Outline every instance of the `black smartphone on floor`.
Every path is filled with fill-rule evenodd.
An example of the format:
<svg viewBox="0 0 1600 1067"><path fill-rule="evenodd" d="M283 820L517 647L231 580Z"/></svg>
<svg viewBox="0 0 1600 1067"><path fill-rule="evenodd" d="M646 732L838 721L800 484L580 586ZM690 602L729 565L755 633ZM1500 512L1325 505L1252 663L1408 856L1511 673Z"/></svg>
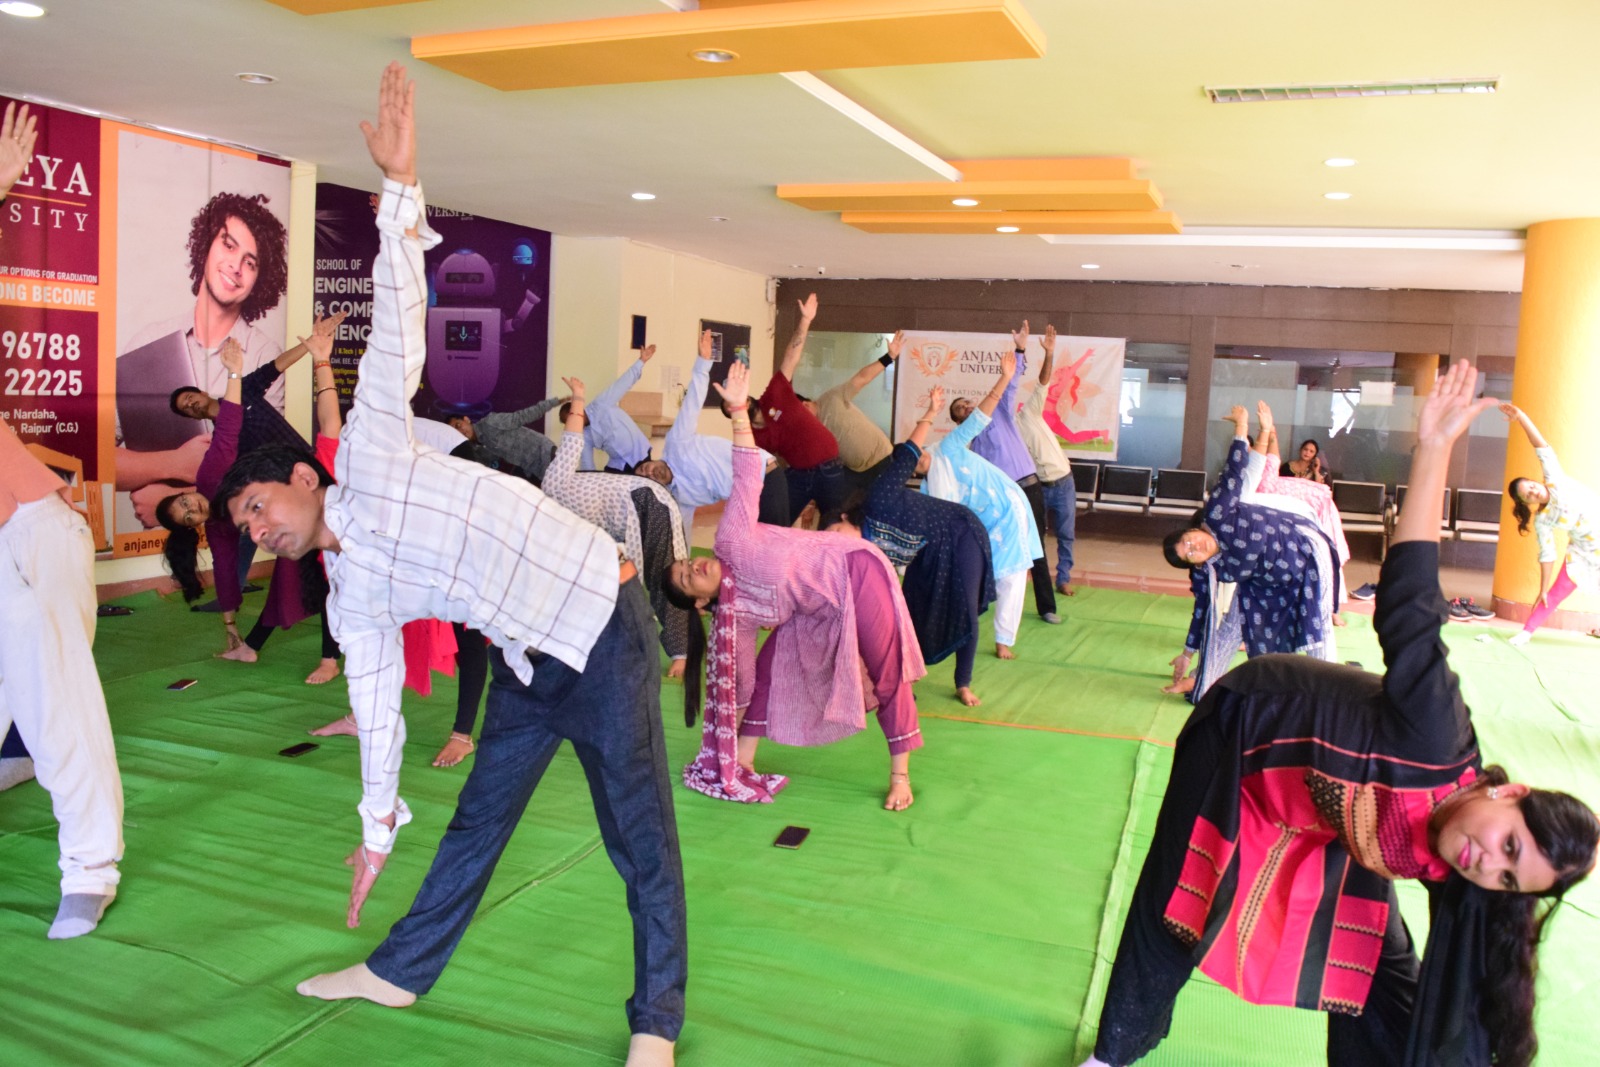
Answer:
<svg viewBox="0 0 1600 1067"><path fill-rule="evenodd" d="M791 825L784 828L774 841L774 846L789 849L798 849L810 833L810 828Z"/></svg>
<svg viewBox="0 0 1600 1067"><path fill-rule="evenodd" d="M184 690L197 684L197 679L180 679L166 686L167 690L178 691Z"/></svg>
<svg viewBox="0 0 1600 1067"><path fill-rule="evenodd" d="M297 757L318 748L319 744L310 742L302 742L297 744L287 747L279 751L279 755L292 758Z"/></svg>

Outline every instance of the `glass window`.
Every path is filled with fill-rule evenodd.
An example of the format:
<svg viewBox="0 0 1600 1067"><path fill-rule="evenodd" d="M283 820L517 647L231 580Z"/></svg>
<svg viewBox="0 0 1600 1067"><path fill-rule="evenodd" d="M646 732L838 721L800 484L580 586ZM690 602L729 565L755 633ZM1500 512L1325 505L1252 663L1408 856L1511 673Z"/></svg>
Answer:
<svg viewBox="0 0 1600 1067"><path fill-rule="evenodd" d="M885 353L892 334L812 331L808 336L805 350L793 380L795 392L813 399L829 389L842 384L863 367ZM855 396L855 404L870 420L892 438L891 419L896 378L894 366L890 366ZM777 359L782 359L782 348L778 348Z"/></svg>
<svg viewBox="0 0 1600 1067"><path fill-rule="evenodd" d="M1115 462L1119 465L1144 466L1154 469L1180 466L1183 426L1187 389L1189 350L1187 345L1128 342L1123 372L1118 453Z"/></svg>

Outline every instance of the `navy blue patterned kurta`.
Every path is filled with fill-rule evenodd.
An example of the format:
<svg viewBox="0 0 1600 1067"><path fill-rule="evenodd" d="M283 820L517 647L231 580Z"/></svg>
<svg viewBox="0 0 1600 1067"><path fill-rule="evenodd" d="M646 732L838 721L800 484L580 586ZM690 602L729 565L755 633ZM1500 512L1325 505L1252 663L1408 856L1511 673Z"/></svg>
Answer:
<svg viewBox="0 0 1600 1067"><path fill-rule="evenodd" d="M978 626L978 618L968 609L972 599L963 584L963 569L954 562L961 553L982 553L983 588L976 600L979 614L995 599L994 575L988 534L978 516L965 506L906 489L905 482L912 476L922 452L909 440L898 445L866 498L863 534L876 545L898 566L905 566L904 594L925 662L937 663L963 646Z"/></svg>
<svg viewBox="0 0 1600 1067"><path fill-rule="evenodd" d="M1211 681L1224 672L1241 638L1249 655L1300 651L1331 658L1330 612L1336 595L1337 571L1332 561L1333 546L1310 519L1242 499L1249 449L1246 441L1235 438L1226 465L1203 510L1204 526L1217 540L1218 553L1204 564L1190 569L1195 606L1185 648L1201 652L1201 664L1192 699L1198 701ZM1218 609L1218 583L1236 583L1236 600L1228 611Z"/></svg>

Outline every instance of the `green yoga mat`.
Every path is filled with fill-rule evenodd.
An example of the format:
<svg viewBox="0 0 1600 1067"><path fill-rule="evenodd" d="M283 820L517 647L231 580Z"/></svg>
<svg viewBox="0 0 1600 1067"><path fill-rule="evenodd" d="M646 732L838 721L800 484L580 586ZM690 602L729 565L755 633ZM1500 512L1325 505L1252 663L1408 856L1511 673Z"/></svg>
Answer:
<svg viewBox="0 0 1600 1067"><path fill-rule="evenodd" d="M558 755L524 818L456 955L433 992L406 1011L312 1001L293 993L300 978L360 961L411 903L471 762L449 771L429 766L453 719L455 682L440 678L432 698L405 697L409 732L401 788L415 814L356 931L342 924L350 870L341 862L359 836L355 741L336 737L296 760L276 753L346 710L344 683L305 687L318 647L310 625L275 637L254 667L211 660L216 622L149 594L127 599L135 615L101 621L96 653L112 713L127 800L122 894L94 935L61 944L43 938L57 900L55 829L47 795L33 783L0 795L0 924L9 963L0 973L0 1064L325 1066L331 1062L620 1064L628 1043L622 1005L631 990L631 939L621 884L600 845L585 784L569 749ZM1063 604L1066 625L1025 618L1013 664L980 655L975 710L953 700L949 661L917 686L926 744L912 759L916 805L901 815L881 811L888 759L877 726L826 749L762 748L760 765L794 779L773 805L737 806L675 788L689 906L690 982L681 1064L1070 1065L1090 1042L1127 895L1143 859L1186 703L1158 693L1188 617L1185 599L1087 589ZM1447 633L1487 750L1519 776L1595 796L1600 643L1552 635L1519 651L1464 625ZM1172 1036L1146 1062L1160 1066L1320 1064L1324 1022L1317 1014L1252 1007L1200 978L1180 995ZM1588 978L1600 941L1594 886L1584 886L1563 909L1542 957L1540 1028L1546 1064L1587 1063L1596 1036ZM698 747L698 732L682 727L680 687L662 686L673 778ZM1367 618L1340 632L1341 657L1380 664ZM798 852L770 847L788 823L813 829ZM1403 901L1420 939L1426 906L1413 886ZM163 688L178 676L200 679L183 693Z"/></svg>

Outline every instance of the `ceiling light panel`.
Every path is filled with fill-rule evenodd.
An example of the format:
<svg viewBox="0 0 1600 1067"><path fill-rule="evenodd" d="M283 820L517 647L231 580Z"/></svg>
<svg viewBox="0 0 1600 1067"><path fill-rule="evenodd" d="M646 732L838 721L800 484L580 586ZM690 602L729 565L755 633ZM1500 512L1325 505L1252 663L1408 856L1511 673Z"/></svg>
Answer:
<svg viewBox="0 0 1600 1067"><path fill-rule="evenodd" d="M779 185L777 193L780 199L817 211L877 211L894 210L929 211L952 207L952 196L980 201L986 208L1013 210L1112 210L1133 211L1154 210L1162 207L1162 197L1152 181L1137 179L1120 181L1016 181L876 183L809 185Z"/></svg>
<svg viewBox="0 0 1600 1067"><path fill-rule="evenodd" d="M504 91L802 71L1042 57L1046 39L1019 0L781 0L756 4L706 5L688 12L665 11L639 15L419 37L412 39L413 56ZM736 53L735 62L707 63L692 59L693 52L710 49ZM288 5L312 0L278 0Z"/></svg>
<svg viewBox="0 0 1600 1067"><path fill-rule="evenodd" d="M414 0L268 0L273 4L304 15L314 15L399 5L414 2Z"/></svg>

